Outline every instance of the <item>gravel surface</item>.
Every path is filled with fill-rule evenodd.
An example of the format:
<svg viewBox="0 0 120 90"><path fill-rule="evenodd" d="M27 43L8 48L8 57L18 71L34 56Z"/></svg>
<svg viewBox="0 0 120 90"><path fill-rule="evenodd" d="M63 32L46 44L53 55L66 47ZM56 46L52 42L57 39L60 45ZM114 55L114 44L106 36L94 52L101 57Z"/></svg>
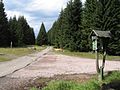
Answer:
<svg viewBox="0 0 120 90"><path fill-rule="evenodd" d="M41 57L45 54L49 52L52 48L53 47L50 47L46 48L46 49L42 51L37 53L31 54L18 58L11 61L7 61L7 62L0 63L0 77L2 77L14 72L17 70L18 70L25 67L26 66L37 60L37 59Z"/></svg>
<svg viewBox="0 0 120 90"><path fill-rule="evenodd" d="M95 60L93 59L88 59L75 57L62 55L52 54L48 54L50 55L45 55L41 58L34 62L28 66L10 75L10 77L20 78L24 78L28 77L32 78L37 77L53 77L54 75L63 74L73 74L77 73L77 74L81 73L85 73L94 74L96 73L96 69ZM120 70L120 62L118 61L106 61L105 71Z"/></svg>
<svg viewBox="0 0 120 90"><path fill-rule="evenodd" d="M43 77L53 77L54 75L71 74L78 74L82 73L95 74L96 72L95 60L93 59L88 59L76 57L68 56L64 55L60 55L51 53L48 53L41 56L41 57L29 65L15 72L4 77L0 79L0 90L29 90L25 88L20 89L19 87L22 87L26 85L32 83L29 81L33 81L38 78ZM106 61L105 71L120 70L120 62L118 61Z"/></svg>

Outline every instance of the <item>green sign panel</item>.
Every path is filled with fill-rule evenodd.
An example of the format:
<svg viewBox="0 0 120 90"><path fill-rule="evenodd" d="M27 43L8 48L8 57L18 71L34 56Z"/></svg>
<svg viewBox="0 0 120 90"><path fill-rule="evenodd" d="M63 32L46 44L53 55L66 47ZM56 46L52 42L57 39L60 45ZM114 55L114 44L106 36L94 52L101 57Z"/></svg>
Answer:
<svg viewBox="0 0 120 90"><path fill-rule="evenodd" d="M97 50L97 40L93 40L92 44L93 48L93 50Z"/></svg>

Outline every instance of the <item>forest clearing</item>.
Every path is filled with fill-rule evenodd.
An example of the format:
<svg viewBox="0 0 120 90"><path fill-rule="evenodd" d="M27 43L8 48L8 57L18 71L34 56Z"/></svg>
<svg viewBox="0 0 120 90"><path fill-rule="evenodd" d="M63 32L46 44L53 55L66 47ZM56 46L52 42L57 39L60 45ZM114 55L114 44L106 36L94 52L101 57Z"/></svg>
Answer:
<svg viewBox="0 0 120 90"><path fill-rule="evenodd" d="M120 0L16 0L0 0L0 90L120 90Z"/></svg>

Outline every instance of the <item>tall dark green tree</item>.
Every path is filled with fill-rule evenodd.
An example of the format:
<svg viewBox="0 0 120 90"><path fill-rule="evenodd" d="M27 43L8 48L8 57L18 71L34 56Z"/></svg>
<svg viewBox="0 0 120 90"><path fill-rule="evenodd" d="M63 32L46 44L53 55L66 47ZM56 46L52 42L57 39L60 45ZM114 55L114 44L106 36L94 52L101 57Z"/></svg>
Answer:
<svg viewBox="0 0 120 90"><path fill-rule="evenodd" d="M17 20L15 15L13 18L10 18L8 23L9 25L10 39L11 43L12 41L13 47L16 47L18 44L17 40L18 42L17 32L16 34L17 30L17 23L18 25Z"/></svg>
<svg viewBox="0 0 120 90"><path fill-rule="evenodd" d="M8 22L5 11L4 5L2 1L2 0L0 2L0 47L5 47L10 45L9 33L8 26Z"/></svg>
<svg viewBox="0 0 120 90"><path fill-rule="evenodd" d="M37 37L37 45L41 45L39 46L43 45L46 45L47 43L47 35L46 30L43 22L41 25L41 27L39 33Z"/></svg>
<svg viewBox="0 0 120 90"><path fill-rule="evenodd" d="M108 52L109 54L120 55L120 48L119 50L120 44L120 22L119 23L120 17L119 18L120 14L120 1L118 0L99 0L98 3L97 7L96 20L96 25L95 23L96 30L109 31L111 31L112 35L113 35L112 40L111 39L110 44L108 48Z"/></svg>
<svg viewBox="0 0 120 90"><path fill-rule="evenodd" d="M69 47L71 51L81 51L81 44L80 46L81 42L81 33L82 35L81 31L82 23L81 25L82 19L82 4L80 0L75 0L73 1L71 0L68 5L68 8L69 12L68 10L69 14L68 18L69 24L69 28L71 35L70 42L69 46L70 45Z"/></svg>
<svg viewBox="0 0 120 90"><path fill-rule="evenodd" d="M65 19L66 15L65 17L65 11L62 9L60 13L59 17L56 23L56 32L55 30L56 34L55 39L56 45L54 46L57 46L59 48L64 48L65 46L66 39L65 36L65 29L66 23Z"/></svg>
<svg viewBox="0 0 120 90"><path fill-rule="evenodd" d="M35 36L34 29L30 27L29 30L29 43L30 41L29 45L35 45Z"/></svg>
<svg viewBox="0 0 120 90"><path fill-rule="evenodd" d="M83 25L82 30L82 36L81 47L83 51L87 51L91 50L91 41L89 37L89 36L91 32L91 31L95 29L95 24L96 14L97 4L97 0L86 0L83 10L82 25Z"/></svg>
<svg viewBox="0 0 120 90"><path fill-rule="evenodd" d="M55 21L53 24L52 28L48 31L47 36L48 34L48 43L51 45L55 45L55 40L56 30L56 26L57 22Z"/></svg>
<svg viewBox="0 0 120 90"><path fill-rule="evenodd" d="M9 23L10 38L13 44L13 46L16 46L14 47L18 46L31 45L35 44L35 37L34 33L33 28L32 28L28 25L27 20L23 17L25 16L20 16L18 19L18 21L15 16L12 18L10 18Z"/></svg>
<svg viewBox="0 0 120 90"><path fill-rule="evenodd" d="M91 32L92 29L95 29L95 24L96 14L97 4L97 0L86 0L83 10L84 10L83 13L83 25L84 27L82 28L89 30Z"/></svg>
<svg viewBox="0 0 120 90"><path fill-rule="evenodd" d="M53 24L53 26L49 32L49 34L53 35L54 36L53 40L54 38L54 43L55 47L62 48L66 48L71 50L72 51L80 51L81 37L81 27L82 23L81 25L82 17L82 4L80 0L73 0L75 1L70 0L67 4L67 7L63 10L61 10L61 12L59 16L57 21Z"/></svg>
<svg viewBox="0 0 120 90"><path fill-rule="evenodd" d="M26 44L23 42L27 41L23 39L25 39L24 30L28 29L26 26L26 21L24 17L25 16L20 16L18 19L17 31L16 31L18 39L18 46L24 46Z"/></svg>

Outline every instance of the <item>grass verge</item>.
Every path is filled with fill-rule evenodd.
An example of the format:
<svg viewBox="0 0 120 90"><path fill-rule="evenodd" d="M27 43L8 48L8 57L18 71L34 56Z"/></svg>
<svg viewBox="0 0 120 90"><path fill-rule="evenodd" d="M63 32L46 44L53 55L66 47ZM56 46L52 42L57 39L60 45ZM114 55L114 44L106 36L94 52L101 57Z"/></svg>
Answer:
<svg viewBox="0 0 120 90"><path fill-rule="evenodd" d="M95 53L89 52L70 52L69 50L57 51L54 50L54 52L58 54L62 54L71 56L75 56L84 58L88 58L95 59L96 55ZM119 60L120 62L120 56L111 56L107 55L106 59L109 60ZM102 59L102 54L99 55L100 59Z"/></svg>
<svg viewBox="0 0 120 90"><path fill-rule="evenodd" d="M107 75L109 76L106 76L105 80L101 82L99 82L96 78L95 80L96 77L92 79L91 79L88 81L81 83L71 81L57 80L50 81L47 86L41 89L33 88L29 89L32 90L120 90L119 87L120 89L120 87L116 85L118 84L117 82L115 86L112 85L112 89L109 83L116 82L114 81L119 81L120 84L120 71L116 71L114 72L113 72L109 74ZM102 88L107 88L105 89L100 89ZM104 87L101 86L104 85Z"/></svg>
<svg viewBox="0 0 120 90"><path fill-rule="evenodd" d="M9 61L11 59L4 57L6 56L0 56L0 62Z"/></svg>
<svg viewBox="0 0 120 90"><path fill-rule="evenodd" d="M16 48L0 48L0 62L8 61L12 59L16 59L15 58L29 54L39 51L40 51L46 48L46 46L40 46L42 47L38 46L32 46L34 47L30 47Z"/></svg>

